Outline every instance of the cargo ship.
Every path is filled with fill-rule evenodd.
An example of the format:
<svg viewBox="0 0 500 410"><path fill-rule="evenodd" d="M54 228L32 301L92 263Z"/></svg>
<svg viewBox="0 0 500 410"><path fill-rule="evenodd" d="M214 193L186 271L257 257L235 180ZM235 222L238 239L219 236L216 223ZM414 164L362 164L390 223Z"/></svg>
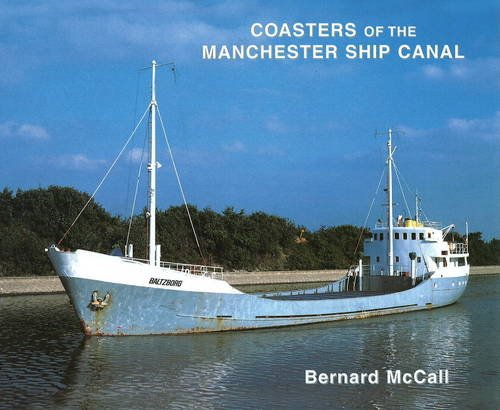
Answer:
<svg viewBox="0 0 500 410"><path fill-rule="evenodd" d="M467 286L469 270L467 241L460 243L450 241L447 235L454 225L443 227L438 223L422 220L417 210L413 216L393 216L393 159L392 130L387 132L387 217L385 222L379 220L364 243L364 256L356 265L346 270L345 277L317 288L282 292L247 294L233 287L225 281L222 267L161 261L161 245L156 243L156 173L159 166L156 157L156 117L159 113L155 92L157 62L153 61L151 67L152 76L151 99L142 118L148 113L150 119L148 215L149 233L148 244L149 258L144 260L133 257L133 247L128 245L124 256L115 256L80 249L73 251L63 250L58 243L47 248L48 255L72 303L85 334L91 336L174 334L255 329L308 324L416 311L446 306L458 300ZM163 122L159 116L161 126L164 132Z"/></svg>

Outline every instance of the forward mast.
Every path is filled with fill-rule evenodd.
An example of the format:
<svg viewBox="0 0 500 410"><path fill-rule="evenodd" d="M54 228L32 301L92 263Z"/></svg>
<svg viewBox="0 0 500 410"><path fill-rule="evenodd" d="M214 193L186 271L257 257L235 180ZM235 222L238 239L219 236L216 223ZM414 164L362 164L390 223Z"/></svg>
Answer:
<svg viewBox="0 0 500 410"><path fill-rule="evenodd" d="M152 75L151 98L150 106L151 124L150 153L149 152L150 161L148 165L148 170L150 174L149 183L150 181L149 192L149 261L150 265L159 265L160 257L160 245L156 245L156 171L159 165L156 159L156 110L157 106L155 88L156 66L158 65L154 59L152 62Z"/></svg>

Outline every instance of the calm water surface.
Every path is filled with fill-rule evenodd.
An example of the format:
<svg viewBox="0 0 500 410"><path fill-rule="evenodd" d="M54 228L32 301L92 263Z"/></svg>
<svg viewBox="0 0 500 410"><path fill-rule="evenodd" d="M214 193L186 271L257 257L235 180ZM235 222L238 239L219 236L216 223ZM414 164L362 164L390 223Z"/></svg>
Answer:
<svg viewBox="0 0 500 410"><path fill-rule="evenodd" d="M453 306L428 311L326 324L268 330L175 336L85 338L80 333L78 321L65 295L0 298L0 408L50 407L55 408L153 408L157 407L240 408L253 407L322 408L500 408L500 324L500 274L473 277L464 296ZM387 385L383 376L379 385L306 385L303 378L306 369L328 372L370 372L377 369L384 375L384 369L400 369L404 371L450 369L450 385Z"/></svg>

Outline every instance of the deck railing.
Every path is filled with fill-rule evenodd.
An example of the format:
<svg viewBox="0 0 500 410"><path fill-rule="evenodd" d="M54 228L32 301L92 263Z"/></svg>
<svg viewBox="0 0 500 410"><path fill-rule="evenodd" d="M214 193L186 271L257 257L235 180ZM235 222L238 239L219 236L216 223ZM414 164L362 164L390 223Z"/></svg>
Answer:
<svg viewBox="0 0 500 410"><path fill-rule="evenodd" d="M441 222L429 221L421 221L424 227L427 227L439 230L443 229L442 228L442 224Z"/></svg>
<svg viewBox="0 0 500 410"><path fill-rule="evenodd" d="M160 267L174 270L188 274L210 277L214 279L218 279L222 280L224 271L223 267L216 266L202 265L179 263L175 262L161 261L160 263ZM150 261L146 259L134 258L125 257L124 259L134 261L145 263Z"/></svg>
<svg viewBox="0 0 500 410"><path fill-rule="evenodd" d="M366 265L368 273L367 274L364 267L363 272L364 275L383 276L388 276L389 270L387 265L381 268L380 265L372 264L374 265ZM411 275L411 269L410 265L393 264L393 276L407 276Z"/></svg>
<svg viewBox="0 0 500 410"><path fill-rule="evenodd" d="M450 255L451 254L467 254L468 252L468 244L466 243L459 243L449 242Z"/></svg>
<svg viewBox="0 0 500 410"><path fill-rule="evenodd" d="M419 223L421 223L423 227L426 227L441 230L442 228L442 224L441 222L429 221L419 221ZM376 228L387 228L388 226L387 222L385 221L377 221L375 225ZM402 221L400 225L399 226L396 220L394 223L394 227L405 227L405 221ZM411 227L414 228L419 228L417 227Z"/></svg>
<svg viewBox="0 0 500 410"><path fill-rule="evenodd" d="M191 274L203 276L207 276L216 279L223 279L223 267L204 265L186 264L171 262L160 262L161 267L167 268Z"/></svg>

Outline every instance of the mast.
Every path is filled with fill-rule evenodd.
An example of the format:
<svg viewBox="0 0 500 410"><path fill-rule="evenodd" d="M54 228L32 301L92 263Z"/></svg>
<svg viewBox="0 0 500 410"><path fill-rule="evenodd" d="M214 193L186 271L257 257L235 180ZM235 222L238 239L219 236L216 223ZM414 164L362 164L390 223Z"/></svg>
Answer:
<svg viewBox="0 0 500 410"><path fill-rule="evenodd" d="M388 148L388 158L387 162L388 166L387 191L388 199L388 258L389 276L393 276L394 272L393 251L393 210L392 187L392 153L393 155L392 146L392 131L390 128L388 131L388 140L387 144Z"/></svg>
<svg viewBox="0 0 500 410"><path fill-rule="evenodd" d="M469 231L468 226L468 222L466 220L465 224L466 236L465 242L468 247Z"/></svg>
<svg viewBox="0 0 500 410"><path fill-rule="evenodd" d="M419 220L419 202L418 191L416 191L415 196L415 220L418 224Z"/></svg>
<svg viewBox="0 0 500 410"><path fill-rule="evenodd" d="M155 83L156 67L157 63L154 59L152 62L152 85L150 109L151 119L150 159L150 163L148 165L148 170L150 174L149 201L149 261L150 265L155 265L156 243L156 171L157 167L156 154L156 109L157 105L155 91Z"/></svg>

